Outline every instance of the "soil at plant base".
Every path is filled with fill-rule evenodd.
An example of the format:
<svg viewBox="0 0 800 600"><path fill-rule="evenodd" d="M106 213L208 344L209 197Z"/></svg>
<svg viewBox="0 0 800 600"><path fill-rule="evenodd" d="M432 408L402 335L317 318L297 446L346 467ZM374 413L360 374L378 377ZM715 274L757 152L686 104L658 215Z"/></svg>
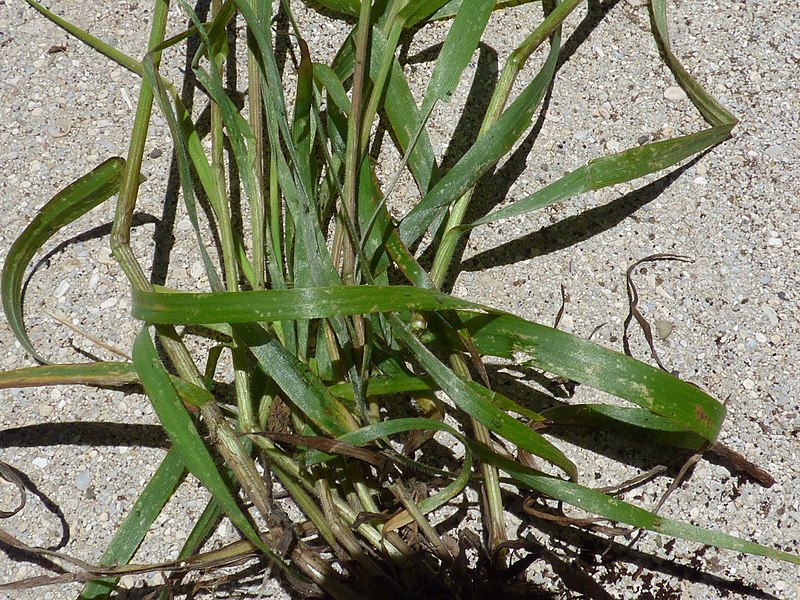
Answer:
<svg viewBox="0 0 800 600"><path fill-rule="evenodd" d="M625 271L630 262L654 253L670 252L694 257L692 264L652 264L636 273L643 313L654 325L661 359L670 369L726 400L730 415L721 440L770 472L777 482L770 490L731 474L725 465L702 460L662 513L797 553L800 527L800 408L797 256L800 249L800 97L796 92L800 31L794 0L761 3L685 0L669 7L673 48L691 72L742 120L731 140L671 174L588 194L532 215L480 228L468 243L453 293L551 324L561 303L560 284L569 292L561 328L621 350L622 323L626 316ZM124 155L138 92L137 79L74 41L18 0L0 0L0 260L33 213L60 188L111 155ZM140 396L78 388L2 391L0 458L28 475L38 491L23 513L2 525L30 544L57 548L88 561L95 561L163 455L166 441L147 402ZM643 0L626 0L603 7L580 8L565 28L566 56L536 133L477 196L476 210L525 195L596 156L702 128L701 120L659 59ZM106 249L113 206L100 206L49 245L26 290L27 321L35 344L55 363L114 356L47 317L44 310L63 317L115 347L129 349L138 326L129 317L128 287ZM800 598L799 568L646 534L631 548L601 542L586 546L577 559L618 598ZM202 289L202 266L191 252L191 227L180 203L164 203L172 154L164 120L156 116L147 147L146 176L131 242L140 257L160 256L153 267L156 277L181 289ZM432 118L433 142L439 153L457 157L476 128L498 65L539 19L539 6L517 7L495 20L452 104L438 107ZM85 2L59 1L58 12L136 57L142 56L151 6L148 2ZM167 560L175 555L207 499L190 478L158 521L136 560ZM598 438L605 454L587 454L583 482L600 485L621 481L663 460L654 450ZM426 82L445 23L422 30L406 53L411 82ZM302 11L301 25L314 58L328 57L345 33L322 25L312 12ZM42 569L0 553L0 582L34 576ZM3 321L0 339L8 350L0 359L3 370L29 364ZM78 585L14 593L16 600L75 598ZM531 581L557 597L566 596L549 568L535 562ZM626 497L652 507L669 482L663 479ZM249 582L275 598L281 593L275 581L256 572ZM181 82L186 57L167 57L166 76ZM158 585L161 574L124 578L127 588ZM0 482L1 506L14 506L14 487ZM634 350L642 359L649 355L642 339L634 339ZM412 201L414 188L401 182L400 193ZM215 541L234 537L233 529L223 527ZM590 390L578 389L579 400L595 399ZM458 127L460 143L447 142ZM232 592L221 581L218 595Z"/></svg>

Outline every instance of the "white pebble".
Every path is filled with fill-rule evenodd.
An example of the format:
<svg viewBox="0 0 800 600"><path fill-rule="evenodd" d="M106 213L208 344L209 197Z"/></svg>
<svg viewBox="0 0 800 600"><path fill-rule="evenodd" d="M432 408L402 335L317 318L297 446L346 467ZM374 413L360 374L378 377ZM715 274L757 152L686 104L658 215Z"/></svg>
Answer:
<svg viewBox="0 0 800 600"><path fill-rule="evenodd" d="M59 299L63 297L68 290L70 286L70 282L66 280L62 280L60 284L57 287L54 294L55 298Z"/></svg>
<svg viewBox="0 0 800 600"><path fill-rule="evenodd" d="M67 135L70 131L72 126L70 121L63 118L59 118L52 122L52 124L47 128L47 133L50 137L57 138L63 137Z"/></svg>
<svg viewBox="0 0 800 600"><path fill-rule="evenodd" d="M205 274L205 269L203 263L200 261L195 261L192 265L190 269L190 274L193 279L198 280Z"/></svg>
<svg viewBox="0 0 800 600"><path fill-rule="evenodd" d="M782 145L775 144L765 149L765 154L769 157L776 160L782 158L786 152Z"/></svg>
<svg viewBox="0 0 800 600"><path fill-rule="evenodd" d="M47 467L49 463L48 459L42 457L38 457L34 459L33 458L32 464L38 468L43 469Z"/></svg>
<svg viewBox="0 0 800 600"><path fill-rule="evenodd" d="M770 322L773 326L777 326L779 322L778 316L775 310L770 306L766 304L762 306L762 310L767 317Z"/></svg>
<svg viewBox="0 0 800 600"><path fill-rule="evenodd" d="M770 237L767 242L770 247L778 248L782 247L783 243L782 239L780 238L774 237Z"/></svg>
<svg viewBox="0 0 800 600"><path fill-rule="evenodd" d="M673 102L677 102L683 100L687 98L685 91L679 86L670 86L664 90L664 95L665 99Z"/></svg>
<svg viewBox="0 0 800 600"><path fill-rule="evenodd" d="M755 384L750 378L746 379L742 382L743 387L747 390L752 390L755 386Z"/></svg>
<svg viewBox="0 0 800 600"><path fill-rule="evenodd" d="M75 486L78 490L82 491L86 491L90 487L91 481L92 476L90 471L86 470L81 473L75 478Z"/></svg>
<svg viewBox="0 0 800 600"><path fill-rule="evenodd" d="M765 343L769 340L768 339L763 333L759 332L755 334L755 336L756 340L760 343Z"/></svg>
<svg viewBox="0 0 800 600"><path fill-rule="evenodd" d="M37 411L40 417L48 417L54 413L54 407L48 404L39 404L37 408Z"/></svg>
<svg viewBox="0 0 800 600"><path fill-rule="evenodd" d="M103 309L107 309L112 307L116 305L117 303L117 299L112 297L107 299L101 303L100 308Z"/></svg>

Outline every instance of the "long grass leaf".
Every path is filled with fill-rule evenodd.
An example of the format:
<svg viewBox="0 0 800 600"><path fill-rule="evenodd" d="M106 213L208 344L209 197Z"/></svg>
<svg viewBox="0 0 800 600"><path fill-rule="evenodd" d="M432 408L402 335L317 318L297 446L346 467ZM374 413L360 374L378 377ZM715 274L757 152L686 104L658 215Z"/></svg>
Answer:
<svg viewBox="0 0 800 600"><path fill-rule="evenodd" d="M334 436L338 436L356 428L357 425L349 411L335 398L309 367L287 352L274 336L256 324L237 324L233 326L235 332L243 339L265 373L270 376L286 396L301 411L322 431Z"/></svg>
<svg viewBox="0 0 800 600"><path fill-rule="evenodd" d="M408 326L392 315L393 333L414 357L421 367L431 376L457 407L484 425L491 431L515 444L520 448L544 459L563 470L572 479L577 479L577 468L559 449L541 435L497 407L493 400L493 392L476 383L463 380L434 356L410 330Z"/></svg>
<svg viewBox="0 0 800 600"><path fill-rule="evenodd" d="M234 524L248 539L268 556L277 567L286 568L282 560L264 543L247 516L243 513L230 490L196 428L187 410L181 402L177 393L158 357L147 326L144 326L135 341L133 351L134 363L146 393L169 437L186 467L208 490Z"/></svg>
<svg viewBox="0 0 800 600"><path fill-rule="evenodd" d="M472 448L481 459L492 462L518 482L551 497L612 521L690 541L744 553L762 556L800 565L800 556L775 549L730 535L660 516L637 506L580 485L536 473L515 462L488 451L484 448Z"/></svg>
<svg viewBox="0 0 800 600"><path fill-rule="evenodd" d="M97 564L108 566L121 565L128 563L135 553L149 529L177 488L185 472L185 468L177 450L174 446L168 452L119 527ZM118 580L113 578L106 578L88 583L81 592L78 600L98 600L108 597L115 587Z"/></svg>
<svg viewBox="0 0 800 600"><path fill-rule="evenodd" d="M670 419L686 430L695 432L710 442L715 441L723 422L726 411L722 404L698 388L652 366L567 333L513 316L476 316L461 312L461 317L479 353L513 360L518 364L531 366L582 383L632 402L658 415Z"/></svg>
<svg viewBox="0 0 800 600"><path fill-rule="evenodd" d="M482 306L438 291L407 286L341 286L343 287L298 288L282 290L252 291L221 293L164 293L133 290L133 317L150 323L163 324L237 323L325 318L382 312L424 311L462 308L480 310Z"/></svg>
<svg viewBox="0 0 800 600"><path fill-rule="evenodd" d="M521 215L583 193L612 185L629 181L674 165L681 161L726 139L735 125L729 124L721 126L709 128L697 133L652 143L595 159L536 192L463 227L469 228L503 219Z"/></svg>
<svg viewBox="0 0 800 600"><path fill-rule="evenodd" d="M430 139L423 125L425 120L424 115L418 108L399 63L394 59L387 79L383 107L400 154L404 155L411 144L417 139L408 161L408 166L421 193L425 194L433 183L439 180L439 172ZM377 78L387 47L387 39L378 27L372 29L372 43L369 66L371 79ZM348 38L333 63L332 67L341 81L346 81L352 74L354 62L354 46L352 39Z"/></svg>
<svg viewBox="0 0 800 600"><path fill-rule="evenodd" d="M654 37L658 43L665 61L672 71L678 82L686 92L690 99L709 123L714 126L731 125L737 123L737 119L704 89L688 72L673 53L670 45L666 17L666 0L651 0L650 4Z"/></svg>
<svg viewBox="0 0 800 600"><path fill-rule="evenodd" d="M21 301L21 297L24 274L31 260L38 250L60 229L76 220L117 192L120 184L120 179L125 163L123 159L116 157L107 160L87 174L67 186L42 207L9 249L0 278L0 288L3 308L10 327L20 343L39 363L48 362L35 348L28 335L24 324Z"/></svg>
<svg viewBox="0 0 800 600"><path fill-rule="evenodd" d="M131 363L119 362L100 362L96 363L54 364L20 368L0 373L0 389L35 387L54 385L122 386L138 383L139 379L135 369Z"/></svg>
<svg viewBox="0 0 800 600"><path fill-rule="evenodd" d="M450 19L456 16L463 6L464 0L450 0L434 13L426 17L424 21L433 21ZM498 10L522 5L535 2L539 2L541 0L495 0L494 10ZM408 24L409 28L417 23L409 22Z"/></svg>
<svg viewBox="0 0 800 600"><path fill-rule="evenodd" d="M461 76L479 43L495 4L493 0L465 0L462 8L453 21L431 75L420 110L423 115L439 100L448 101L458 85Z"/></svg>

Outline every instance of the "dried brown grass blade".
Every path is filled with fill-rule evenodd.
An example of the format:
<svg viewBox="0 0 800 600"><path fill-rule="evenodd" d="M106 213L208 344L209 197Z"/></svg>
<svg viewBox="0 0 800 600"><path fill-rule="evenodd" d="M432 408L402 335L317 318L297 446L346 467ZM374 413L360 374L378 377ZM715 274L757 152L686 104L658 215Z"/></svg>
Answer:
<svg viewBox="0 0 800 600"><path fill-rule="evenodd" d="M659 253L642 258L630 265L626 273L626 282L629 305L629 313L624 323L623 336L623 347L626 355L633 356L630 349L628 329L634 318L642 330L651 352L652 357L662 370L669 372L660 360L653 341L651 326L638 309L639 298L637 289L633 281L633 272L638 265L647 262L672 261L692 262L692 259L686 256L668 253Z"/></svg>

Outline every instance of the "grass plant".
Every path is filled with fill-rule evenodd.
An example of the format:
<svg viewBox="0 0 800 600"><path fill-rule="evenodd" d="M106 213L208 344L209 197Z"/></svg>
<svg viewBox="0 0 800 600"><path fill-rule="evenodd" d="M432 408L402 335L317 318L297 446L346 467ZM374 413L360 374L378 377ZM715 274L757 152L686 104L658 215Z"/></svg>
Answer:
<svg viewBox="0 0 800 600"><path fill-rule="evenodd" d="M580 1L542 2L542 18L504 64L475 142L449 167L435 155L429 135L428 115L455 92L493 14L512 4L490 0L319 0L318 10L351 33L330 63L314 62L290 1L212 0L209 16L200 18L185 0L176 0L189 26L184 33L166 39L169 2L155 0L148 47L138 61L29 0L37 11L142 80L127 156L106 161L60 192L41 209L10 249L2 274L2 302L8 322L25 350L41 364L0 374L2 387L77 383L99 386L138 385L150 401L173 445L96 566L31 547L3 533L2 542L69 563L70 571L47 582L87 581L81 599L108 598L120 576L142 570L128 563L187 471L209 490L211 499L174 562L149 567L171 572L173 584L191 569L208 570L258 556L301 597L325 594L339 599L373 597L464 597L485 585L531 595L524 573L538 556L548 562L566 585L592 598L608 597L600 585L528 536L509 540L507 491L574 507L593 518L563 518L566 526L594 527L602 521L798 564L798 556L661 516L582 483L582 466L553 443L556 427L586 426L701 453L714 444L726 414L723 405L709 394L663 370L562 331L444 293L442 286L455 272L458 243L476 227L534 211L589 191L633 180L669 168L727 139L737 121L682 66L669 47L665 0L650 0L652 32L665 62L709 126L701 131L598 157L541 189L470 222L466 221L474 187L511 153L530 127L555 76L562 42L562 25ZM114 258L131 285L133 317L143 322L129 361L51 365L26 334L20 294L29 262L57 231L115 195L116 209L110 241ZM129 244L146 138L154 110L169 123L183 196L210 288L200 294L153 285L143 264L152 257L136 256ZM513 364L516 369L593 387L625 400L627 405L565 403L546 410L494 390L484 359ZM173 82L160 73L161 53L191 39L198 41L190 64L212 115L207 146ZM422 98L414 98L397 54L401 43L430 21L447 21L449 28ZM436 511L461 497L469 487L481 494L483 539L455 538L434 526ZM226 82L230 33L238 25L247 30L246 73L244 108ZM384 181L377 176L374 135L379 122L399 157L397 176ZM456 470L444 470L424 459L433 435L461 449ZM396 181L405 171L414 179L416 199L399 222L391 218ZM226 516L242 535L240 542L201 554L203 542ZM289 84L276 56L278 37L290 40L298 59ZM303 517L292 522L273 498L273 482L286 492ZM527 60L536 52L545 58L531 81L518 80ZM234 191L246 206L247 223L236 226L230 199ZM199 333L209 339L207 354L192 353L185 339ZM275 33L273 10L278 10L291 31ZM479 567L467 568L469 548L479 548ZM220 393L219 382L233 385L234 401ZM433 258L427 266L418 261L423 246ZM223 355L230 357L231 372L219 367ZM206 251L207 239L217 240L217 253ZM18 588L45 581L9 584Z"/></svg>

